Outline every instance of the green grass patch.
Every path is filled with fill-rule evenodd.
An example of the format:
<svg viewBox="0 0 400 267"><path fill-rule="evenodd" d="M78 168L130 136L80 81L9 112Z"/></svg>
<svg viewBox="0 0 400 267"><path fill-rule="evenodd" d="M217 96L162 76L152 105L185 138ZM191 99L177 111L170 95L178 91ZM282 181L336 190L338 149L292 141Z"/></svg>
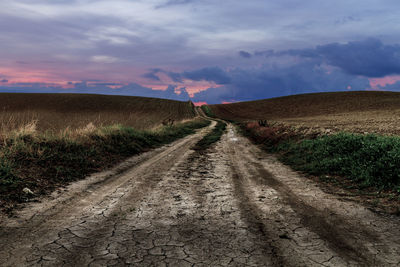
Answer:
<svg viewBox="0 0 400 267"><path fill-rule="evenodd" d="M195 150L202 150L206 149L216 142L219 141L226 128L226 123L219 121L218 120L217 124L212 131L203 137L193 148Z"/></svg>
<svg viewBox="0 0 400 267"><path fill-rule="evenodd" d="M271 135L278 140L268 139L261 142L267 151L278 153L281 161L291 166L295 169L309 174L318 176L329 175L336 175L350 179L355 182L361 187L365 187L374 186L380 188L400 190L400 137L386 136L381 136L372 134L366 135L346 133L341 133L333 135L324 136L311 139L300 140L298 136L295 138L276 138L280 135Z"/></svg>
<svg viewBox="0 0 400 267"><path fill-rule="evenodd" d="M375 187L384 189L400 191L400 137L392 136L384 136L373 134L364 135L360 134L344 133L340 133L332 135L318 136L313 135L305 136L300 134L290 127L260 127L254 123L240 124L241 132L255 143L260 145L269 152L278 154L280 160L295 169L315 176L324 177L339 176L351 180L358 188L369 187Z"/></svg>
<svg viewBox="0 0 400 267"><path fill-rule="evenodd" d="M42 134L32 135L17 135L1 141L0 150L0 208L12 207L14 203L26 201L32 196L23 193L23 188L27 187L37 195L49 192L57 186L86 177L88 174L108 168L128 157L173 141L193 133L199 128L210 125L210 121L204 120L197 120L162 128L157 131L140 131L133 128L117 125L100 128L93 132L80 136L55 136Z"/></svg>
<svg viewBox="0 0 400 267"><path fill-rule="evenodd" d="M212 110L211 110L210 106L206 105L202 105L201 108L205 114L209 117L214 118L216 117Z"/></svg>
<svg viewBox="0 0 400 267"><path fill-rule="evenodd" d="M337 175L349 178L357 182L362 186L375 186L387 188L396 188L400 189L400 137L379 136L371 134L367 135L341 133L336 135L325 136L310 140L304 140L300 142L284 142L275 147L276 151L281 153L280 158L286 163L297 169L313 175Z"/></svg>

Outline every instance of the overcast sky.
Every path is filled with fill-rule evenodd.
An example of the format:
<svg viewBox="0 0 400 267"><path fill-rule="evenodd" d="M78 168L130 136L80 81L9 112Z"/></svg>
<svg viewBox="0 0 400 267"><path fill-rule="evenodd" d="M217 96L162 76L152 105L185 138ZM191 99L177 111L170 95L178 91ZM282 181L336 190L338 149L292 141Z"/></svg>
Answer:
<svg viewBox="0 0 400 267"><path fill-rule="evenodd" d="M37 92L72 92L152 96L186 100L191 96L194 101L214 103L249 100L301 93L331 91L383 89L400 90L400 2L396 0L269 0L115 0L111 1L89 0L0 0L0 91Z"/></svg>

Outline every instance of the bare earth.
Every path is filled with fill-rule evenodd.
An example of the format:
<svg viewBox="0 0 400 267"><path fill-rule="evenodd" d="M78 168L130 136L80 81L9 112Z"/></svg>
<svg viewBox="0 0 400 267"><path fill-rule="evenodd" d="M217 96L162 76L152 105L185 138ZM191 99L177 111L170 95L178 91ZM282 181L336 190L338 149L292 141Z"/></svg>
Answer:
<svg viewBox="0 0 400 267"><path fill-rule="evenodd" d="M357 133L372 133L388 135L400 135L400 124L399 118L400 112L399 108L394 110L380 110L374 111L352 112L347 112L315 116L277 119L276 122L296 127L306 128L308 132L327 132L331 133L343 131Z"/></svg>
<svg viewBox="0 0 400 267"><path fill-rule="evenodd" d="M78 182L38 203L34 203L22 210L17 218L1 218L0 229L0 266L103 266L107 265L158 266L382 266L400 266L400 218L378 215L355 203L344 200L339 197L322 192L313 181L306 179L263 152L242 137L229 124L227 132L215 146L204 152L195 152L189 148L202 137L209 128L165 147L132 158L112 170L94 175L83 181Z"/></svg>

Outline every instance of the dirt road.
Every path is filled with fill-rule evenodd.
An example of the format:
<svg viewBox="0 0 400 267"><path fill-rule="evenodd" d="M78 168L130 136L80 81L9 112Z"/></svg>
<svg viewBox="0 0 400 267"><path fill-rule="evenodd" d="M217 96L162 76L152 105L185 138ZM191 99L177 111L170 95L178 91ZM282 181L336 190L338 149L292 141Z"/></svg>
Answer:
<svg viewBox="0 0 400 267"><path fill-rule="evenodd" d="M204 152L195 152L189 149L208 129L164 147L131 159L113 170L92 176L68 187L67 191L57 193L49 200L31 204L19 214L19 218L3 219L0 230L0 266L22 266L27 265L42 266L109 266L113 265L152 266L364 266L400 266L400 222L398 218L379 216L356 204L322 192L313 182L302 177L277 161L273 156L267 155L235 132L232 126L228 126L227 132L216 145Z"/></svg>

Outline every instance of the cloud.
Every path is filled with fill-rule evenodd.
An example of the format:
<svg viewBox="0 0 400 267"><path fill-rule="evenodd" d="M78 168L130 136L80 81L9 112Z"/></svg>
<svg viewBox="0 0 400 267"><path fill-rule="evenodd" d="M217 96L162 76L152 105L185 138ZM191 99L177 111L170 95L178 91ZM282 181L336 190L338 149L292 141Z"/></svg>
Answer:
<svg viewBox="0 0 400 267"><path fill-rule="evenodd" d="M206 81L213 82L217 84L226 84L230 83L230 78L224 70L218 67L205 67L207 68L196 69L198 70L187 71L181 72L183 73L164 71L166 70L155 68L157 69L151 69L150 72L146 73L142 76L151 80L158 81L161 79L157 75L157 73L164 73L174 81L180 83L184 82L184 79L195 81Z"/></svg>
<svg viewBox="0 0 400 267"><path fill-rule="evenodd" d="M115 63L119 61L121 61L116 57L109 56L103 55L96 55L91 57L91 61L97 63Z"/></svg>
<svg viewBox="0 0 400 267"><path fill-rule="evenodd" d="M166 75L171 78L173 82L183 83L183 75L179 73L166 71L162 69L158 68L152 68L154 69L150 69L150 71L141 76L150 80L157 81L161 81L160 77L156 74L161 73L162 73Z"/></svg>
<svg viewBox="0 0 400 267"><path fill-rule="evenodd" d="M336 20L335 23L337 25L343 25L348 23L357 22L361 21L361 19L356 17L350 16L346 16L342 17Z"/></svg>
<svg viewBox="0 0 400 267"><path fill-rule="evenodd" d="M165 8L175 6L184 5L189 4L195 2L195 0L170 0L165 3L158 5L154 8L158 9L161 8Z"/></svg>
<svg viewBox="0 0 400 267"><path fill-rule="evenodd" d="M7 79L4 79L0 80L1 83L8 83L8 80Z"/></svg>
<svg viewBox="0 0 400 267"><path fill-rule="evenodd" d="M243 51L239 51L239 55L244 58L251 58L252 56L252 54L248 52L241 50Z"/></svg>
<svg viewBox="0 0 400 267"><path fill-rule="evenodd" d="M106 87L115 86L122 86L124 85L120 83L106 82L94 82L96 83L91 83L97 86L108 86Z"/></svg>
<svg viewBox="0 0 400 267"><path fill-rule="evenodd" d="M189 95L185 87L179 88L175 86L169 85L166 90L154 90L150 88L142 86L136 83L131 83L127 85L123 85L116 83L89 83L84 81L75 83L71 82L68 83L74 87L66 89L58 86L48 86L47 84L35 83L18 83L10 85L0 85L0 92L27 93L83 93L95 94L116 95L138 96L160 98L175 100L186 101L190 99ZM118 85L120 87L112 89L108 86Z"/></svg>
<svg viewBox="0 0 400 267"><path fill-rule="evenodd" d="M195 81L199 81L203 80L207 81L214 82L217 84L226 84L230 83L230 78L225 71L218 67L209 67L207 68L203 68L198 70L190 71L186 71L182 73L182 76L187 79Z"/></svg>
<svg viewBox="0 0 400 267"><path fill-rule="evenodd" d="M332 69L320 64L316 61L309 62L304 62L288 67L279 68L268 66L264 66L258 69L249 69L237 68L225 73L230 77L231 82L221 87L215 88L210 88L204 91L195 94L193 100L197 102L204 101L208 103L221 103L225 101L243 101L275 97L287 95L316 92L341 91L347 91L349 87L353 90L364 90L371 87L367 78L355 76L342 71L338 68Z"/></svg>
<svg viewBox="0 0 400 267"><path fill-rule="evenodd" d="M208 98L212 102L237 98L236 100L255 99L292 93L330 90L344 88L353 83L353 88L365 88L366 77L381 77L399 73L399 50L400 36L393 33L398 20L399 1L391 0L383 6L380 0L366 0L363 6L356 1L327 1L313 0L300 2L292 0L270 1L261 0L247 1L229 1L229 9L219 1L203 0L158 0L150 1L116 0L112 1L82 0L15 0L0 2L0 17L1 49L8 52L2 55L2 68L8 70L2 77L12 80L27 80L75 81L97 79L128 84L116 89L109 88L107 83L94 85L89 82L79 90L86 92L96 92L130 94L137 92L147 95L154 92L138 87L137 83L145 78L166 86L171 83L178 84L180 89L192 83L187 80L212 82L218 85L195 97ZM43 87L26 84L26 88L41 91ZM381 40L365 38L370 36L380 36ZM151 67L160 67L164 69L154 69L142 74ZM175 91L166 96L176 97ZM166 76L170 78L167 82L163 81ZM47 62L54 62L50 67ZM215 94L215 101L210 97ZM309 68L303 71L300 67Z"/></svg>
<svg viewBox="0 0 400 267"><path fill-rule="evenodd" d="M378 39L369 38L363 41L350 42L346 44L341 44L335 43L316 47L317 53L326 59L329 64L338 67L351 74L358 75L362 75L368 77L382 77L394 74L400 74L400 45L385 45Z"/></svg>
<svg viewBox="0 0 400 267"><path fill-rule="evenodd" d="M143 77L150 80L157 81L161 81L161 79L155 74L157 74L157 70L156 72L152 71L150 72L148 72L142 75L142 77Z"/></svg>
<svg viewBox="0 0 400 267"><path fill-rule="evenodd" d="M381 90L394 91L400 91L400 81L398 81L392 84L387 84L384 86L382 86L378 85L377 89Z"/></svg>
<svg viewBox="0 0 400 267"><path fill-rule="evenodd" d="M258 52L254 53L259 56L273 57L292 56L313 59L318 59L321 63L325 63L339 68L351 75L361 75L367 77L374 78L397 74L400 74L400 45L396 44L392 45L386 45L381 40L374 38L370 38L360 41L349 42L344 44L336 43L332 43L324 45L319 45L314 48L300 49L294 49L279 51L270 50Z"/></svg>

